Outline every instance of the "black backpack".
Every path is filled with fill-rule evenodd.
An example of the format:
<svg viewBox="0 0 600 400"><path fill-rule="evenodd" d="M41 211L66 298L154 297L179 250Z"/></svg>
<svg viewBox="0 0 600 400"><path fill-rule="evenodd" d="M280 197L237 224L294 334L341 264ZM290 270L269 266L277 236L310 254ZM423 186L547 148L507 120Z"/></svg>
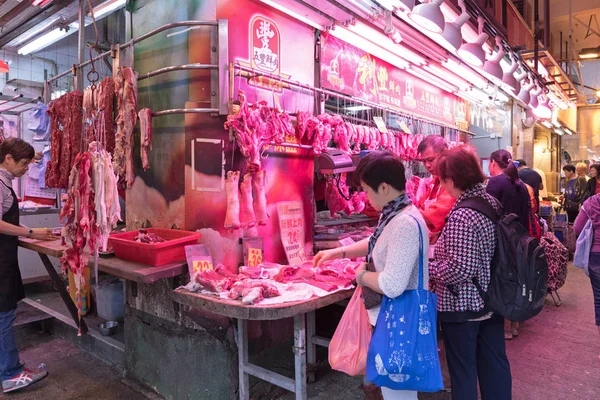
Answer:
<svg viewBox="0 0 600 400"><path fill-rule="evenodd" d="M491 280L487 292L483 291L477 279L472 280L489 310L501 315L511 321L522 322L535 316L542 310L547 293L548 267L543 248L535 238L531 237L528 231L519 221L519 217L515 214L510 214L503 217L482 197L472 197L460 203L456 208L470 208L484 215L496 224L498 240L491 266Z"/></svg>

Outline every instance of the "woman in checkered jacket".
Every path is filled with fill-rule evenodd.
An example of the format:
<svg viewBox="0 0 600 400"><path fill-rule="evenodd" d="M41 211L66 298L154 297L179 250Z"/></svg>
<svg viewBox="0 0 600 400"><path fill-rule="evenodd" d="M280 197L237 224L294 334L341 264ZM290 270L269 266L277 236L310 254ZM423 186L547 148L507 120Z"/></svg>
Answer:
<svg viewBox="0 0 600 400"><path fill-rule="evenodd" d="M488 311L473 281L477 279L483 290L487 290L490 280L490 267L497 241L495 223L474 209L459 207L468 198L480 197L488 201L494 208L499 209L497 201L487 193L484 184L485 178L476 155L467 146L459 146L443 154L437 163L441 182L445 190L457 199L436 246L434 261L429 266L430 280L438 297L438 318L441 323L451 380L453 400L478 400L477 386L479 381L482 400L511 400L511 378L509 362L506 355L503 324L503 318Z"/></svg>

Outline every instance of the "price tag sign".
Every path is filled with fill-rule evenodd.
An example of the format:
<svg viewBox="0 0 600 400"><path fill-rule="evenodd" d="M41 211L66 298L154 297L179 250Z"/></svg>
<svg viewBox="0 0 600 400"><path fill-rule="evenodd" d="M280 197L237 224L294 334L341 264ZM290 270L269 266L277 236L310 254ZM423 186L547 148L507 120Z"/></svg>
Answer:
<svg viewBox="0 0 600 400"><path fill-rule="evenodd" d="M263 262L263 253L261 249L252 248L248 248L248 266L252 267L256 267L257 266Z"/></svg>
<svg viewBox="0 0 600 400"><path fill-rule="evenodd" d="M399 125L404 132L408 134L411 134L411 132L410 130L404 121L400 121Z"/></svg>
<svg viewBox="0 0 600 400"><path fill-rule="evenodd" d="M305 221L303 209L303 205L301 201L291 201L289 202L281 202L277 203L280 229L280 236L289 264L294 265L301 264L305 258L304 248L305 244Z"/></svg>
<svg viewBox="0 0 600 400"><path fill-rule="evenodd" d="M381 133L387 133L388 131L384 121L382 117L378 116L374 117L373 118L373 119L377 127Z"/></svg>
<svg viewBox="0 0 600 400"><path fill-rule="evenodd" d="M209 270L213 270L213 266L211 257L198 257L197 259L193 260L192 265L192 269L193 273L197 273L204 272Z"/></svg>

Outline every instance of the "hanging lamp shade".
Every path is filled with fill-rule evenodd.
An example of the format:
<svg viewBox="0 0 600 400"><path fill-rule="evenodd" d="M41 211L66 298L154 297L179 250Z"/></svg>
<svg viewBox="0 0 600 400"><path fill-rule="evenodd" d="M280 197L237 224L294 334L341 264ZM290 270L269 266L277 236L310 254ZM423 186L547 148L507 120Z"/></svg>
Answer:
<svg viewBox="0 0 600 400"><path fill-rule="evenodd" d="M507 89L513 93L518 94L521 86L520 83L526 76L527 74L524 72L515 77L514 73L515 73L519 66L519 62L513 62L513 64L509 70L503 76L502 80Z"/></svg>
<svg viewBox="0 0 600 400"><path fill-rule="evenodd" d="M408 13L409 12L414 8L415 4L415 0L398 0L395 5L396 7L399 11Z"/></svg>
<svg viewBox="0 0 600 400"><path fill-rule="evenodd" d="M529 104L531 97L531 96L530 92L534 85L534 83L531 75L529 73L528 76L528 83L521 82L521 89L518 96L518 99L526 105L530 105Z"/></svg>
<svg viewBox="0 0 600 400"><path fill-rule="evenodd" d="M483 49L483 45L487 40L489 36L485 33L481 33L475 43L464 43L458 51L458 55L466 62L471 65L478 67L483 67L485 60L485 52Z"/></svg>
<svg viewBox="0 0 600 400"><path fill-rule="evenodd" d="M532 109L534 110L538 107L539 103L539 99L538 98L541 93L542 93L542 89L540 87L536 86L536 88L531 91L531 96L529 104Z"/></svg>
<svg viewBox="0 0 600 400"><path fill-rule="evenodd" d="M543 119L548 119L552 117L552 110L549 104L549 100L546 96L542 96L544 100L533 110L533 112L538 118Z"/></svg>
<svg viewBox="0 0 600 400"><path fill-rule="evenodd" d="M504 72L500 64L500 61L504 56L506 54L502 46L500 45L499 49L496 55L490 60L486 60L483 67L483 70L490 75L498 79L498 80L502 80Z"/></svg>
<svg viewBox="0 0 600 400"><path fill-rule="evenodd" d="M422 28L432 32L440 34L443 32L445 25L445 17L441 10L440 6L445 0L434 0L429 3L420 4L414 7L408 15L413 22Z"/></svg>
<svg viewBox="0 0 600 400"><path fill-rule="evenodd" d="M449 23L446 23L442 34L443 39L452 47L457 50L461 47L462 43L462 37L461 28L465 23L469 21L470 15L464 10L461 15L453 22Z"/></svg>
<svg viewBox="0 0 600 400"><path fill-rule="evenodd" d="M0 60L0 73L8 73L10 69L8 65L4 60Z"/></svg>

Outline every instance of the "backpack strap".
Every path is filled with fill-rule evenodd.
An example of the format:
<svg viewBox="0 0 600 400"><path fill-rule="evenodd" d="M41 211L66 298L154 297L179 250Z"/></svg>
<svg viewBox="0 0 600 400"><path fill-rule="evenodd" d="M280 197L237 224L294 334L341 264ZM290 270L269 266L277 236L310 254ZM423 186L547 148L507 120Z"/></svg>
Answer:
<svg viewBox="0 0 600 400"><path fill-rule="evenodd" d="M485 199L479 196L475 196L467 199L459 203L455 208L469 208L474 210L482 214L492 221L492 222L497 223L500 219L500 213ZM497 201L496 199L497 204L499 204Z"/></svg>

